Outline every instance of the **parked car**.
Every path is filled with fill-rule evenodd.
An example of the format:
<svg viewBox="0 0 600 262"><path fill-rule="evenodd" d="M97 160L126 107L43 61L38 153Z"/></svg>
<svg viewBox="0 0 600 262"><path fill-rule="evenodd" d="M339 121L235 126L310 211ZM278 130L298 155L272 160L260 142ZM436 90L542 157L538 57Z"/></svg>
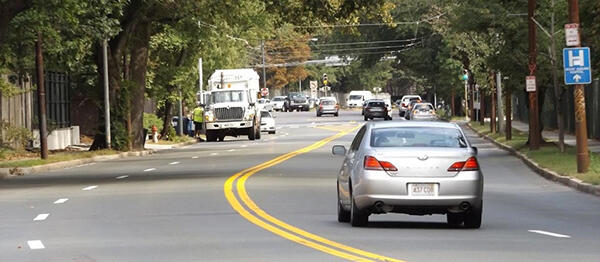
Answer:
<svg viewBox="0 0 600 262"><path fill-rule="evenodd" d="M401 117L405 117L405 115L408 109L408 107L411 101L416 100L420 101L421 100L422 100L420 96L418 95L406 95L401 98L399 106L399 116Z"/></svg>
<svg viewBox="0 0 600 262"><path fill-rule="evenodd" d="M308 99L304 94L296 92L293 92L288 95L288 111L290 112L294 110L299 111L309 111L309 104Z"/></svg>
<svg viewBox="0 0 600 262"><path fill-rule="evenodd" d="M271 101L271 103L273 110L278 111L287 111L288 109L288 101L286 96L275 96Z"/></svg>
<svg viewBox="0 0 600 262"><path fill-rule="evenodd" d="M431 103L416 103L418 104L414 104L414 107L410 115L410 120L420 120L424 121L431 120L437 120L437 116L434 107Z"/></svg>
<svg viewBox="0 0 600 262"><path fill-rule="evenodd" d="M275 116L273 116L270 112L266 111L261 111L261 132L267 132L270 134L274 134L276 133L275 120Z"/></svg>
<svg viewBox="0 0 600 262"><path fill-rule="evenodd" d="M477 148L471 146L461 128L457 124L441 122L371 122L361 128L348 149L338 144L331 149L333 154L345 157L337 178L337 206L339 222L350 222L352 226L367 226L370 214L399 213L418 215L446 214L448 223L454 226L464 225L465 228L480 228L482 220L483 177L477 158Z"/></svg>
<svg viewBox="0 0 600 262"><path fill-rule="evenodd" d="M385 102L384 100L378 99L372 99L368 101L364 110L364 120L366 121L371 120L375 118L382 118L385 120L392 120L392 118L389 114L388 111L388 107Z"/></svg>
<svg viewBox="0 0 600 262"><path fill-rule="evenodd" d="M339 114L339 105L335 99L328 98L324 98L320 100L320 104L317 108L316 115L317 117L321 117L324 114L333 114L336 118Z"/></svg>
<svg viewBox="0 0 600 262"><path fill-rule="evenodd" d="M270 101L271 100L264 98L262 98L257 100L257 106L261 111L264 110L271 112L273 111L273 106Z"/></svg>

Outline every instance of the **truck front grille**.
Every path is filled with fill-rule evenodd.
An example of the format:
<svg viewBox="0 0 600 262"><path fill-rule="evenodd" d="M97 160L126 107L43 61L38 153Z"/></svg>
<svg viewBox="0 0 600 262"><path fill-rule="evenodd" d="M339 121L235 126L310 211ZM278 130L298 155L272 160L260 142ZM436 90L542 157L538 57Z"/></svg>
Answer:
<svg viewBox="0 0 600 262"><path fill-rule="evenodd" d="M216 120L220 121L227 120L241 120L243 117L244 112L242 107L233 107L229 108L215 108L215 116Z"/></svg>

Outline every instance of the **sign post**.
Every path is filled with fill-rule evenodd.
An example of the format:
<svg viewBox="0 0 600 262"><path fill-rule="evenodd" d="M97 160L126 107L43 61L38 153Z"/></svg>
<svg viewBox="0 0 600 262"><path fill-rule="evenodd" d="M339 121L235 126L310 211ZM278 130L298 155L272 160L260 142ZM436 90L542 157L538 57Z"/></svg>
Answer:
<svg viewBox="0 0 600 262"><path fill-rule="evenodd" d="M579 24L575 23L570 23L572 24L566 24L565 27L565 32L566 46L580 46L579 28Z"/></svg>

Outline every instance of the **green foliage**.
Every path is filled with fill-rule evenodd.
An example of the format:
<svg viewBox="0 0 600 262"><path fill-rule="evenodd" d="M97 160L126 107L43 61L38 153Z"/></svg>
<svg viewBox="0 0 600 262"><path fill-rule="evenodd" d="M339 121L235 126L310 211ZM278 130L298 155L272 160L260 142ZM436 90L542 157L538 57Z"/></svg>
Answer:
<svg viewBox="0 0 600 262"><path fill-rule="evenodd" d="M162 127L163 121L154 114L146 113L145 112L143 118L144 124L144 128L148 129L149 131L147 132L151 132L152 127L154 124L157 128L159 134L162 130Z"/></svg>
<svg viewBox="0 0 600 262"><path fill-rule="evenodd" d="M173 126L169 126L168 129L166 137L167 140L172 141L176 141L174 140L178 137L175 130Z"/></svg>
<svg viewBox="0 0 600 262"><path fill-rule="evenodd" d="M131 102L131 90L136 85L131 81L124 81L121 85L121 89L118 95L117 99L117 103L111 105L111 144L112 148L121 151L126 151L130 149L131 139L128 129L126 125L130 110Z"/></svg>
<svg viewBox="0 0 600 262"><path fill-rule="evenodd" d="M3 120L0 120L0 148L13 148L17 151L22 150L27 146L32 138L32 133L28 129L23 127L15 126Z"/></svg>

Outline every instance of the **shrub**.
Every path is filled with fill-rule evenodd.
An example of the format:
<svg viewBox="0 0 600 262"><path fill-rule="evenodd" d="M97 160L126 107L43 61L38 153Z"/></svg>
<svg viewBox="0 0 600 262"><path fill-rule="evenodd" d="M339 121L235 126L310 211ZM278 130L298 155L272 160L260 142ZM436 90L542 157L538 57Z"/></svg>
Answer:
<svg viewBox="0 0 600 262"><path fill-rule="evenodd" d="M154 114L144 113L143 117L144 127L145 128L149 130L148 132L151 132L152 126L155 125L158 129L158 133L161 133L163 124L163 122L159 117Z"/></svg>
<svg viewBox="0 0 600 262"><path fill-rule="evenodd" d="M29 143L33 136L32 135L31 131L26 128L22 127L15 126L5 121L0 121L0 146L7 147L13 147L17 150L23 150Z"/></svg>

